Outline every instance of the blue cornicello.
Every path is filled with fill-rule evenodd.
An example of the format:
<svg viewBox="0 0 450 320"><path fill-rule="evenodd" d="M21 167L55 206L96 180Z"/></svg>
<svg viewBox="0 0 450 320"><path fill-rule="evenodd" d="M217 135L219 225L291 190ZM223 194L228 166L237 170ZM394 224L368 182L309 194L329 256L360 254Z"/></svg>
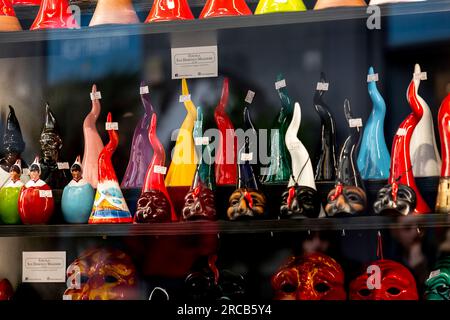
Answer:
<svg viewBox="0 0 450 320"><path fill-rule="evenodd" d="M388 179L390 167L390 155L385 141L384 132L384 122L386 111L386 105L384 100L377 88L376 83L376 76L373 67L370 67L368 75L368 91L373 104L373 108L365 127L359 154L357 159L357 163L361 176L365 180L379 180Z"/></svg>
<svg viewBox="0 0 450 320"><path fill-rule="evenodd" d="M88 223L89 218L94 200L94 189L86 180L82 179L82 175L80 157L77 157L77 159L71 168L71 172L74 179L64 188L61 202L63 215L64 218L67 223L80 224Z"/></svg>

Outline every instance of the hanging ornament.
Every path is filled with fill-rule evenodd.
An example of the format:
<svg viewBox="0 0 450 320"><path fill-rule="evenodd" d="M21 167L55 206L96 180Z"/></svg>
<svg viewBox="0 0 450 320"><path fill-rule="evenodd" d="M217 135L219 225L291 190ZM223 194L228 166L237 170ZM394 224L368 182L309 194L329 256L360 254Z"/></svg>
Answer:
<svg viewBox="0 0 450 320"><path fill-rule="evenodd" d="M438 187L438 191L436 205L436 212L441 213L446 213L450 214L450 153L450 93L443 101L440 107L438 115L438 123L440 135L442 156L443 160L441 170L441 174L440 181Z"/></svg>
<svg viewBox="0 0 450 320"><path fill-rule="evenodd" d="M367 6L366 2L363 0L317 0L314 10L324 9L328 8L345 7L354 7Z"/></svg>
<svg viewBox="0 0 450 320"><path fill-rule="evenodd" d="M73 16L71 7L68 0L42 0L39 11L30 29L30 30L45 29L73 28L79 28L78 24Z"/></svg>
<svg viewBox="0 0 450 320"><path fill-rule="evenodd" d="M130 24L139 23L139 19L133 6L132 0L98 0L97 5L89 25L90 27L92 26L108 24Z"/></svg>
<svg viewBox="0 0 450 320"><path fill-rule="evenodd" d="M13 6L13 5L10 0L1 0L0 3L0 32L3 31L18 31L22 30L22 28L19 21L16 16Z"/></svg>
<svg viewBox="0 0 450 320"><path fill-rule="evenodd" d="M21 179L22 171L21 161L19 158L10 168L10 178L4 186L0 190L0 222L7 224L20 224L21 221L18 209L18 205L19 195L24 183Z"/></svg>
<svg viewBox="0 0 450 320"><path fill-rule="evenodd" d="M205 5L199 17L200 19L207 18L219 17L228 16L233 16L252 15L251 11L244 0L208 0Z"/></svg>
<svg viewBox="0 0 450 320"><path fill-rule="evenodd" d="M305 11L307 10L305 5L302 0L260 0L255 11L255 15L273 13L282 12Z"/></svg>

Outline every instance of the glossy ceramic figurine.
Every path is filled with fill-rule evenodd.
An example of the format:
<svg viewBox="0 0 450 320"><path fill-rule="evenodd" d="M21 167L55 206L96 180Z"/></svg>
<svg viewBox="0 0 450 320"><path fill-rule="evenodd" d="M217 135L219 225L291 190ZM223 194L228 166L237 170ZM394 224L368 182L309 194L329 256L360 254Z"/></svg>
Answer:
<svg viewBox="0 0 450 320"><path fill-rule="evenodd" d="M145 21L145 23L166 21L181 20L190 20L195 19L190 8L187 0L155 0L150 12Z"/></svg>
<svg viewBox="0 0 450 320"><path fill-rule="evenodd" d="M292 175L287 190L283 193L282 204L280 210L280 214L282 218L317 218L321 210L321 204L320 197L317 192L314 178L314 174L310 157L308 152L297 136L301 122L301 112L300 105L296 102L292 119L287 131L285 139L287 148L290 153L292 161Z"/></svg>
<svg viewBox="0 0 450 320"><path fill-rule="evenodd" d="M93 188L87 181L83 179L82 173L82 166L80 161L80 157L79 155L70 170L73 178L71 182L64 188L61 201L63 217L67 223L73 223L82 224L88 222L92 207L95 193Z"/></svg>
<svg viewBox="0 0 450 320"><path fill-rule="evenodd" d="M260 0L255 11L255 15L262 14L275 13L280 12L303 11L307 10L302 0L287 0L283 1L277 0Z"/></svg>
<svg viewBox="0 0 450 320"><path fill-rule="evenodd" d="M394 138L392 147L390 175L388 180L388 184L380 190L374 203L374 211L376 214L397 215L407 215L411 213L418 214L431 212L431 210L421 195L416 185L412 169L410 154L410 143L412 134L416 127L419 120L417 116L420 110L414 110L401 124ZM408 89L408 94L412 100L415 94L415 85L413 80ZM415 103L410 105L418 109L419 105Z"/></svg>
<svg viewBox="0 0 450 320"><path fill-rule="evenodd" d="M345 141L340 153L336 184L334 189L328 195L325 210L328 217L340 216L352 216L364 213L367 205L367 198L359 171L357 167L356 158L360 142L362 121L352 117L349 100L345 100L344 107L345 114L349 127L349 136Z"/></svg>
<svg viewBox="0 0 450 320"><path fill-rule="evenodd" d="M336 127L334 119L330 111L330 107L324 102L323 97L326 91L319 89L317 89L314 96L314 107L320 118L321 122L321 143L319 147L320 148L317 153L317 164L315 174L315 181L335 181L336 177L337 160L336 159ZM327 81L324 73L321 73L320 82L323 83L327 83Z"/></svg>
<svg viewBox="0 0 450 320"><path fill-rule="evenodd" d="M234 132L234 127L225 110L228 104L229 92L229 81L227 77L224 80L221 98L215 110L214 116L217 127L220 132L219 141L217 145L215 160L215 179L217 185L229 185L236 184L237 176L237 167L236 163L237 153L237 141Z"/></svg>
<svg viewBox="0 0 450 320"><path fill-rule="evenodd" d="M200 19L227 16L234 16L251 15L252 13L244 0L208 0L205 5L199 17Z"/></svg>
<svg viewBox="0 0 450 320"><path fill-rule="evenodd" d="M89 26L92 26L108 24L130 24L139 23L139 19L134 9L133 5L132 0L98 0L96 8L93 16L90 22Z"/></svg>
<svg viewBox="0 0 450 320"><path fill-rule="evenodd" d="M271 159L269 167L267 169L267 173L262 182L266 184L277 183L284 183L288 181L291 175L290 161L290 156L286 147L285 138L286 132L291 120L293 113L293 103L288 94L284 79L283 75L279 74L276 83L284 82L277 90L281 101L281 109L272 126L272 129L275 134L271 133L270 152Z"/></svg>
<svg viewBox="0 0 450 320"><path fill-rule="evenodd" d="M147 169L150 163L151 157L151 148L148 133L151 116L154 112L150 99L150 95L148 91L148 86L141 82L141 98L144 109L144 115L138 123L134 132L130 154L128 165L123 179L121 185L122 188L142 188L144 181Z"/></svg>
<svg viewBox="0 0 450 320"><path fill-rule="evenodd" d="M113 154L118 146L119 138L117 131L113 128L108 130L109 142L102 151L99 156L98 163L99 172L98 173L99 181L90 218L89 219L89 224L118 223L132 223L132 218L125 200L121 191L111 159ZM107 119L107 123L113 124L111 113L108 113Z"/></svg>
<svg viewBox="0 0 450 320"><path fill-rule="evenodd" d="M18 209L18 205L19 195L22 188L24 184L21 180L22 170L21 165L21 161L22 160L18 159L15 164L11 166L10 171L10 178L8 182L0 189L0 222L7 224L18 224L21 222Z"/></svg>
<svg viewBox="0 0 450 320"><path fill-rule="evenodd" d="M371 275L367 272L367 268L364 268L360 276L359 276L350 283L349 294L350 300L418 300L418 295L415 278L407 268L397 262L390 260L378 260L369 264L370 266L374 266L379 268L381 272L380 276L379 283L375 279L374 287L369 288L368 283L370 283L369 277L376 277L376 274ZM378 289L376 285L380 286Z"/></svg>
<svg viewBox="0 0 450 320"><path fill-rule="evenodd" d="M51 188L44 181L40 179L41 169L39 162L39 157L36 157L34 162L30 167L30 180L23 186L19 196L18 205L19 213L22 223L27 224L44 224L48 223L54 211L54 200Z"/></svg>
<svg viewBox="0 0 450 320"><path fill-rule="evenodd" d="M365 126L361 145L357 160L357 164L360 172L363 179L368 180L381 180L389 178L390 160L390 155L385 141L384 132L384 123L386 111L386 105L384 100L377 88L376 83L373 79L370 79L368 83L368 91L373 105L373 109ZM368 78L375 75L374 70L371 66L368 74Z"/></svg>
<svg viewBox="0 0 450 320"><path fill-rule="evenodd" d="M209 140L207 137L203 137L203 114L201 108L197 108L197 118L194 129L194 139L200 155L199 163L193 184L185 197L185 204L182 210L182 220L216 220L217 218L215 204L214 187L214 167L211 161L211 151L209 145ZM204 154L208 155L208 159L203 159Z"/></svg>
<svg viewBox="0 0 450 320"><path fill-rule="evenodd" d="M438 191L436 205L436 212L450 214L450 144L450 95L448 95L441 104L438 115L438 123L440 135L442 158L443 160L441 170L441 174L440 181L438 187Z"/></svg>
<svg viewBox="0 0 450 320"><path fill-rule="evenodd" d="M346 300L346 293L344 285L344 272L340 264L330 257L321 253L311 253L303 256L295 257L291 257L287 263L273 276L271 282L276 300Z"/></svg>
<svg viewBox="0 0 450 320"><path fill-rule="evenodd" d="M166 189L164 181L165 168L165 152L163 147L157 136L157 116L153 112L148 132L148 139L153 150L153 157L147 171L144 185L137 203L137 210L134 216L134 222L137 223L164 222L176 221L177 219L170 197Z"/></svg>
<svg viewBox="0 0 450 320"><path fill-rule="evenodd" d="M6 279L2 279L0 282L0 301L6 301L11 300L14 294L12 286L10 282Z"/></svg>
<svg viewBox="0 0 450 320"><path fill-rule="evenodd" d="M443 255L438 261L434 269L430 274L428 278L425 283L425 300L450 300L450 255Z"/></svg>
<svg viewBox="0 0 450 320"><path fill-rule="evenodd" d="M43 29L75 28L79 27L75 19L72 15L72 11L69 7L69 0L42 0L39 11L30 29L30 30Z"/></svg>
<svg viewBox="0 0 450 320"><path fill-rule="evenodd" d="M40 5L41 1L42 0L12 0L11 2L15 5L19 6L24 5Z"/></svg>
<svg viewBox="0 0 450 320"><path fill-rule="evenodd" d="M86 117L83 124L84 144L84 152L82 164L84 179L91 184L93 188L97 188L98 180L98 158L104 146L101 138L97 130L96 123L101 111L101 106L96 85L94 84L92 88L91 96L92 104L92 108L90 112Z"/></svg>
<svg viewBox="0 0 450 320"><path fill-rule="evenodd" d="M10 170L13 165L17 163L18 159L20 162L21 168L27 168L26 162L21 158L21 154L25 149L25 143L23 139L21 130L20 125L16 117L14 109L10 106L9 107L10 111L7 120L7 122L3 137L3 147L5 152L5 156L0 160L0 187L4 185L8 181L10 177ZM22 175L21 178L23 182L27 182L30 178L26 175Z"/></svg>
<svg viewBox="0 0 450 320"><path fill-rule="evenodd" d="M365 1L363 0L317 0L314 10L330 8L341 7L352 7L365 6L367 5Z"/></svg>
<svg viewBox="0 0 450 320"><path fill-rule="evenodd" d="M79 278L81 281L80 288L68 288L64 293L64 297L70 297L71 300L133 300L138 299L138 295L136 269L131 258L125 253L117 249L103 248L97 248L84 251L75 261L69 265L67 275L68 279L73 278ZM75 273L78 268L79 274Z"/></svg>
<svg viewBox="0 0 450 320"><path fill-rule="evenodd" d="M413 173L415 177L439 176L441 165L441 159L437 147L434 131L433 117L428 105L418 93L421 80L421 67L416 63L414 71L414 75L407 93L407 99L414 113L419 121L411 137L410 151Z"/></svg>
<svg viewBox="0 0 450 320"><path fill-rule="evenodd" d="M10 0L1 0L0 3L0 32L3 31L18 31L22 30L22 28L19 21L16 16L13 6Z"/></svg>

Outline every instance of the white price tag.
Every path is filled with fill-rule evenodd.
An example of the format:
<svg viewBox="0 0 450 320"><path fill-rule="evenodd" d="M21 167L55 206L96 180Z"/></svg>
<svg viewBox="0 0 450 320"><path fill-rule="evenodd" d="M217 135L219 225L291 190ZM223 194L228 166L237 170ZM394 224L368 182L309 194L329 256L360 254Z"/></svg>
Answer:
<svg viewBox="0 0 450 320"><path fill-rule="evenodd" d="M141 95L146 94L150 93L149 92L149 87L147 86L143 86L141 87L140 88L140 93Z"/></svg>
<svg viewBox="0 0 450 320"><path fill-rule="evenodd" d="M57 166L59 170L70 169L69 164L68 162L59 162L58 161Z"/></svg>
<svg viewBox="0 0 450 320"><path fill-rule="evenodd" d="M329 83L318 82L316 88L316 90L323 91L328 91L329 87Z"/></svg>
<svg viewBox="0 0 450 320"><path fill-rule="evenodd" d="M253 100L255 96L255 92L250 90L248 90L245 100L246 103L251 104L252 104Z"/></svg>
<svg viewBox="0 0 450 320"><path fill-rule="evenodd" d="M188 95L180 95L179 102L182 103L189 101L191 101L191 96L190 94Z"/></svg>
<svg viewBox="0 0 450 320"><path fill-rule="evenodd" d="M421 72L419 73L414 73L413 78L414 76L414 80L427 80L427 72Z"/></svg>
<svg viewBox="0 0 450 320"><path fill-rule="evenodd" d="M435 270L431 272L428 279L434 278L435 277L439 275L440 275L441 271L440 273L440 269L436 270Z"/></svg>
<svg viewBox="0 0 450 320"><path fill-rule="evenodd" d="M210 137L197 137L193 140L195 141L195 145L198 146L204 145L208 145L210 141L209 138Z"/></svg>
<svg viewBox="0 0 450 320"><path fill-rule="evenodd" d="M360 118L357 118L353 119L349 119L349 124L350 128L361 127L362 127L362 119Z"/></svg>
<svg viewBox="0 0 450 320"><path fill-rule="evenodd" d="M95 91L97 92L91 92L90 94L91 100L98 100L102 98L101 93L100 91Z"/></svg>
<svg viewBox="0 0 450 320"><path fill-rule="evenodd" d="M117 130L115 131L119 130L118 122L106 122L105 125L106 130L108 131L113 130Z"/></svg>
<svg viewBox="0 0 450 320"><path fill-rule="evenodd" d="M66 301L72 300L72 295L63 295L63 300Z"/></svg>
<svg viewBox="0 0 450 320"><path fill-rule="evenodd" d="M213 46L181 47L175 48L171 48L172 79L206 78L217 77L218 75L218 63L219 59L218 54L218 49L217 44Z"/></svg>
<svg viewBox="0 0 450 320"><path fill-rule="evenodd" d="M22 252L22 282L35 283L62 283L66 282L66 251L51 251L49 252Z"/></svg>
<svg viewBox="0 0 450 320"><path fill-rule="evenodd" d="M277 91L278 90L287 86L286 84L286 80L284 78L283 80L278 81L275 83L275 87Z"/></svg>
<svg viewBox="0 0 450 320"><path fill-rule="evenodd" d="M253 159L253 153L242 153L241 156L241 161L252 161Z"/></svg>
<svg viewBox="0 0 450 320"><path fill-rule="evenodd" d="M379 81L379 77L378 73L374 73L376 74L368 74L367 76L367 80L368 84L370 82L375 82Z"/></svg>
<svg viewBox="0 0 450 320"><path fill-rule="evenodd" d="M174 9L175 8L175 4L173 0L169 0L167 4L169 9Z"/></svg>
<svg viewBox="0 0 450 320"><path fill-rule="evenodd" d="M399 128L396 134L398 136L406 136L407 130L404 128Z"/></svg>
<svg viewBox="0 0 450 320"><path fill-rule="evenodd" d="M42 198L50 198L54 197L52 195L52 191L50 190L39 190L39 197Z"/></svg>
<svg viewBox="0 0 450 320"><path fill-rule="evenodd" d="M156 165L154 167L154 173L162 174L165 175L167 171L167 167Z"/></svg>

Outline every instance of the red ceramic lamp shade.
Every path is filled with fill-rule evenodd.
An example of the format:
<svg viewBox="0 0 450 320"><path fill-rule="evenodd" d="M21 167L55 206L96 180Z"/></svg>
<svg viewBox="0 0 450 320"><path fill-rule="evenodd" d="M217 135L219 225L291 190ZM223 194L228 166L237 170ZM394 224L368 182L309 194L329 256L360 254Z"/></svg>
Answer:
<svg viewBox="0 0 450 320"><path fill-rule="evenodd" d="M156 22L168 21L179 20L190 20L195 19L190 8L187 0L155 0L153 4L152 8L148 16L145 21L145 23Z"/></svg>
<svg viewBox="0 0 450 320"><path fill-rule="evenodd" d="M0 0L0 31L17 31L22 30L21 26L15 14L12 4L10 0Z"/></svg>
<svg viewBox="0 0 450 320"><path fill-rule="evenodd" d="M199 17L200 19L207 18L219 17L224 16L232 16L251 15L252 13L244 0L208 0L203 9Z"/></svg>
<svg viewBox="0 0 450 320"><path fill-rule="evenodd" d="M79 27L73 16L68 0L42 0L39 11L30 29L30 30L43 29L75 28Z"/></svg>

